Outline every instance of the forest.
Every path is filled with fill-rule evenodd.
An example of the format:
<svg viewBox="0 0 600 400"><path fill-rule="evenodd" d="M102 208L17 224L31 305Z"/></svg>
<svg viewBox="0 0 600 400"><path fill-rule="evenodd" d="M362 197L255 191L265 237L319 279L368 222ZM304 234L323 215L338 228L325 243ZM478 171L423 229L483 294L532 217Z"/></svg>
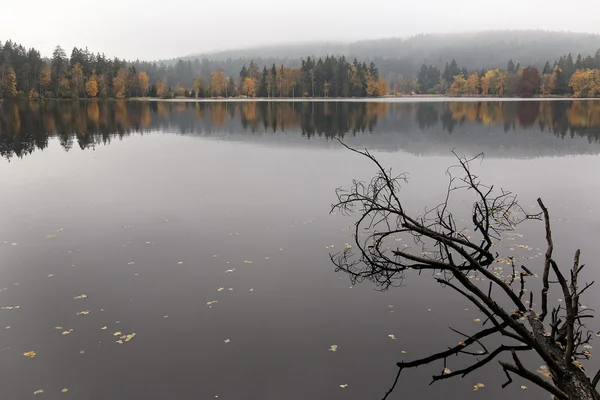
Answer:
<svg viewBox="0 0 600 400"><path fill-rule="evenodd" d="M480 64L472 55L446 41L448 58L443 68L438 56L435 62L428 63L434 53L430 44L414 50L408 69L407 58L387 59L368 56L378 53L365 53L366 57L361 60L340 55L309 56L301 59L283 59L258 57L257 60L243 58L222 60L218 54L213 58L168 60L160 62L128 61L91 52L87 49L73 48L69 57L63 48L57 45L50 58L42 57L39 51L8 40L0 43L0 98L43 99L113 98L118 99L145 97L162 98L213 98L226 97L271 98L310 97L332 98L347 97L376 97L406 95L424 95L522 97L549 96L600 97L600 49L574 57L571 52L543 62L524 63L512 58L490 68L476 68ZM573 48L587 50L599 40L596 36L589 34L583 45L571 43ZM520 55L528 45L513 41L514 53ZM427 37L414 37L412 45L427 43ZM537 43L538 53L550 54L552 50ZM554 50L566 48L568 40L559 41ZM420 67L416 66L416 57L422 57ZM507 45L498 51L508 54Z"/></svg>

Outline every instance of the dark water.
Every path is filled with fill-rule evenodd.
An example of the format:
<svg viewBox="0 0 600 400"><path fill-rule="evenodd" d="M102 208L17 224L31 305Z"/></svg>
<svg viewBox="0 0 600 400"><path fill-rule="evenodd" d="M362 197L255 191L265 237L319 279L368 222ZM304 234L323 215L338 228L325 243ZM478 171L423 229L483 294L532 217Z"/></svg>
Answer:
<svg viewBox="0 0 600 400"><path fill-rule="evenodd" d="M405 200L416 211L437 203L444 193L447 167L454 161L450 151L470 155L484 151L486 160L474 167L484 180L518 193L524 206L530 209L540 195L553 213L558 260L566 263L578 247L588 267L584 281L598 280L600 221L600 101L553 102L255 103L94 102L0 103L0 307L21 306L0 311L0 399L25 399L41 388L44 398L105 399L380 399L395 377L395 361L427 355L462 341L447 326L475 333L479 314L452 292L438 288L428 276L409 276L404 287L379 293L369 282L352 287L347 276L335 272L328 255L349 243L352 218L328 214L336 186L348 185L353 178L368 179L374 172L373 165L340 147L337 136L352 146L371 149L386 166L411 173ZM394 399L550 398L520 380L502 391L505 378L495 362L473 375L428 386L431 375L443 369L441 364L403 373ZM542 227L532 222L519 228L520 237L502 247L503 255L524 256L530 269L541 269ZM590 289L583 303L600 309L600 293ZM120 345L114 332L137 335ZM458 369L465 361L450 360L449 368ZM27 350L38 353L33 360L22 356ZM476 393L471 388L479 381L486 386ZM542 362L532 357L530 366L535 370Z"/></svg>

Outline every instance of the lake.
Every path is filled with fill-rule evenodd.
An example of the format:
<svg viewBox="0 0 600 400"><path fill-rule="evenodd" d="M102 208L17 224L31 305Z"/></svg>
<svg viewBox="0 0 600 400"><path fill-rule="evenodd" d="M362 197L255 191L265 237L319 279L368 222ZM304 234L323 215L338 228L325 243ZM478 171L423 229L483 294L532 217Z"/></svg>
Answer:
<svg viewBox="0 0 600 400"><path fill-rule="evenodd" d="M385 166L411 175L403 193L407 205L417 213L443 199L447 183L446 169L456 161L451 152L473 156L483 151L485 158L472 166L484 181L515 192L526 209L536 211L536 197L543 197L554 221L555 254L559 263L568 263L577 247L582 249L582 262L589 265L581 279L588 281L600 278L595 262L600 259L600 101L438 101L408 102L91 102L0 103L0 320L0 398L25 400L41 389L43 399L254 399L259 400L380 399L396 377L395 362L425 356L463 341L448 326L475 333L480 313L452 291L440 288L429 276L408 275L403 287L380 291L368 281L353 285L348 276L336 271L328 256L351 244L354 218L329 213L338 186L348 187L354 179L369 179L376 171L372 164L342 147L337 138L354 147L370 149ZM393 399L549 399L549 395L518 379L504 390L499 387L506 379L496 362L466 377L430 384L431 376L443 369L441 363L403 372ZM514 255L534 271L541 271L545 241L542 224L530 222L518 227L519 236L499 248L502 256ZM591 308L600 308L600 291L590 290L582 301ZM451 359L449 367L455 370L465 362ZM542 363L534 357L529 360L534 371ZM473 393L475 383L485 383L485 388ZM22 355L30 350L37 354L33 360ZM551 302L559 301L560 293L551 293ZM592 361L589 368L594 373L599 364ZM597 321L588 326L598 332Z"/></svg>

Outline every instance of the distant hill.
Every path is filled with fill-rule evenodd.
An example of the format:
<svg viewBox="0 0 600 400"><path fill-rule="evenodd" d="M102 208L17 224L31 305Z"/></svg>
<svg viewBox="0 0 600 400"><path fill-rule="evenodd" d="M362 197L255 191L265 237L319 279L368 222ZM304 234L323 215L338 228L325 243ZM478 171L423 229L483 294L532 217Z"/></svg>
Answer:
<svg viewBox="0 0 600 400"><path fill-rule="evenodd" d="M592 55L600 48L600 35L568 32L554 32L535 30L523 30L519 31L488 31L472 33L425 34L405 38L391 38L353 42L314 42L295 44L284 44L189 55L181 59L204 59L223 64L230 68L253 58L259 65L275 63L295 67L299 65L300 59L309 56L322 57L328 55L343 55L350 59L373 60L382 71L387 70L386 65L394 60L394 71L400 69L402 73L413 74L423 63L442 68L454 58L460 66L472 70L505 67L509 58L524 65L543 66L546 61L552 63L561 56L570 53L575 57L579 54L583 56ZM168 59L166 63L175 62Z"/></svg>

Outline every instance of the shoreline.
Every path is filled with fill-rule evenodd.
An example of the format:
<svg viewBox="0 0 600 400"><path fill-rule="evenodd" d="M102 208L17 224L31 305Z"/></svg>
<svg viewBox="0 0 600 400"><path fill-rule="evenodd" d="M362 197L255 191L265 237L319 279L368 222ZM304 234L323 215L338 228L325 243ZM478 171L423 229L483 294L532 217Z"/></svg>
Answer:
<svg viewBox="0 0 600 400"><path fill-rule="evenodd" d="M105 98L85 98L71 99L57 98L35 99L0 99L0 102L9 101L27 101L31 102L44 101L111 101L120 102L124 101L147 102L211 103L220 102L295 102L299 103L306 102L357 102L380 103L423 102L507 102L546 101L591 101L596 100L600 101L600 98L550 97L533 97L529 98L513 97L486 97L482 96L470 97L456 97L440 95L412 95L406 96L368 97L341 98L305 97L283 98L270 98L258 97L254 98L240 97L233 97L225 98L221 97L211 98L174 98L168 99L144 97L134 97L125 99Z"/></svg>

